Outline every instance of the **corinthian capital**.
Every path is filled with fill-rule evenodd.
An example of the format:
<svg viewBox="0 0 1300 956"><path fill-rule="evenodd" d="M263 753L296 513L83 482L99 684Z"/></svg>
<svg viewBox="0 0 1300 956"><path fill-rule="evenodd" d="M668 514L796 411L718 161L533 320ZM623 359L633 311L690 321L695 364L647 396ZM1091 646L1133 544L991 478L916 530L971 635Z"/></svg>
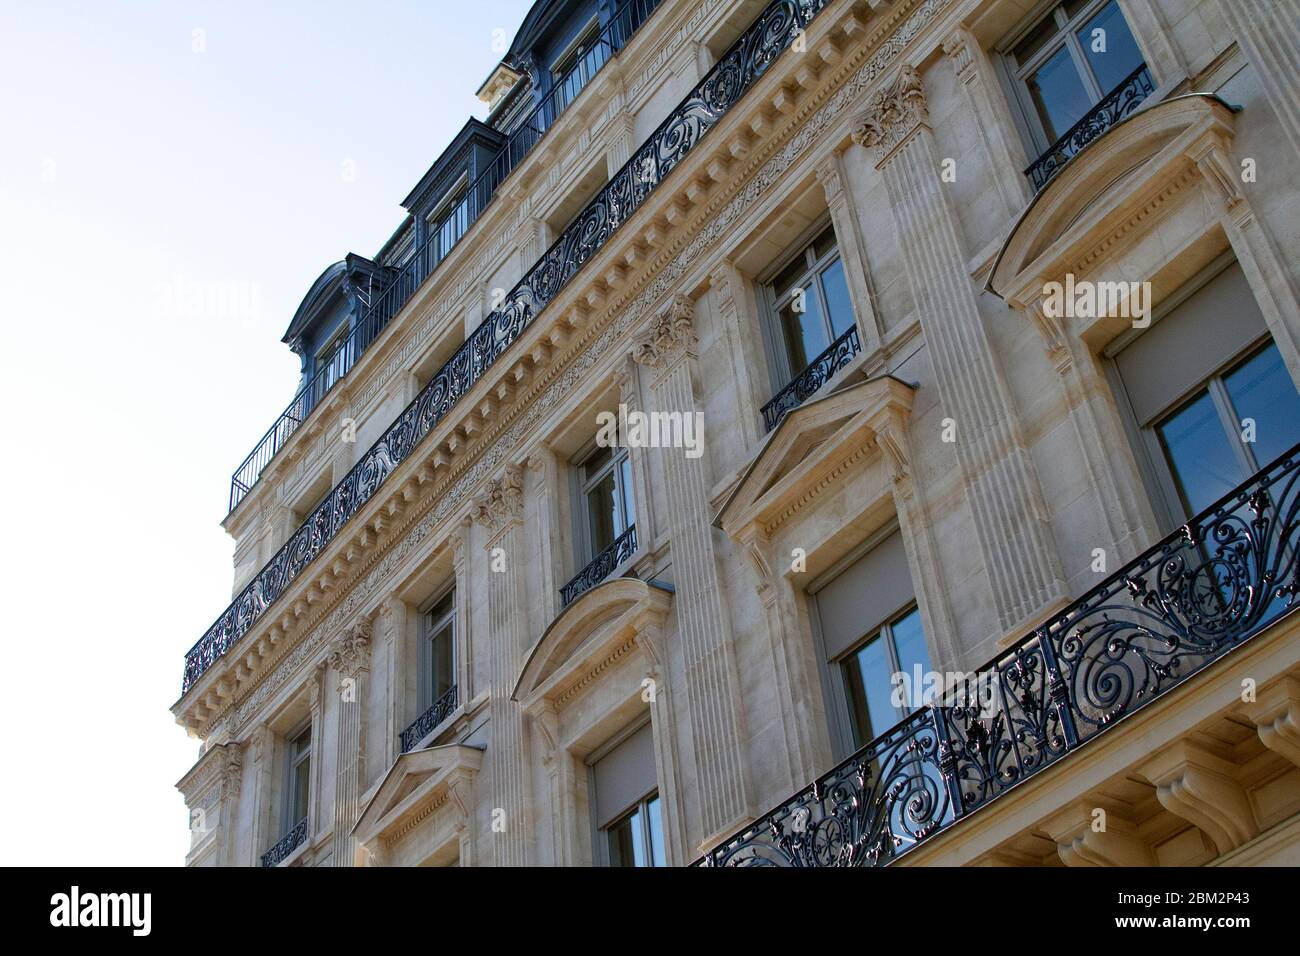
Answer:
<svg viewBox="0 0 1300 956"><path fill-rule="evenodd" d="M349 628L332 643L327 660L330 666L345 677L354 677L367 663L372 635L372 626L370 620L364 619Z"/></svg>
<svg viewBox="0 0 1300 956"><path fill-rule="evenodd" d="M928 120L928 110L920 75L914 67L906 64L892 83L877 91L870 99L867 110L852 134L853 141L872 151L877 165L881 164L918 126Z"/></svg>
<svg viewBox="0 0 1300 956"><path fill-rule="evenodd" d="M667 309L656 318L648 330L639 339L632 350L632 358L639 364L650 367L660 367L665 365L681 351L694 348L697 340L694 330L694 303L689 297L680 294L675 296Z"/></svg>
<svg viewBox="0 0 1300 956"><path fill-rule="evenodd" d="M521 516L523 507L523 480L522 471L516 466L507 466L501 477L494 481L475 505L475 518L494 532Z"/></svg>

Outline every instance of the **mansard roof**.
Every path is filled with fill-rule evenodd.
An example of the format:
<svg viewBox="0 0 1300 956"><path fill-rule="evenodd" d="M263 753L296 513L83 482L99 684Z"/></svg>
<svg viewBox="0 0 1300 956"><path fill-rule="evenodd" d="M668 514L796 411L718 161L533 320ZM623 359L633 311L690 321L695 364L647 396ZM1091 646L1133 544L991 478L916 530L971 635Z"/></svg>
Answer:
<svg viewBox="0 0 1300 956"><path fill-rule="evenodd" d="M505 135L472 116L449 145L432 165L401 204L406 209L413 212L430 200L437 199L455 180L464 169L462 161L474 144L496 153L504 145Z"/></svg>
<svg viewBox="0 0 1300 956"><path fill-rule="evenodd" d="M373 276L379 273L380 267L365 257L350 253L342 260L328 266L314 282L304 297L281 341L290 345L309 328L342 296L350 294L347 279Z"/></svg>

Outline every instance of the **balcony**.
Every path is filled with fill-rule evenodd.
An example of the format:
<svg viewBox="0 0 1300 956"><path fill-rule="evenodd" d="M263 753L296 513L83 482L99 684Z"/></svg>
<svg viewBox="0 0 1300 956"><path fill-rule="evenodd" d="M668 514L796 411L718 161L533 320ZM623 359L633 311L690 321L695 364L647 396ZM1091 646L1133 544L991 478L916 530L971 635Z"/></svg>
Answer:
<svg viewBox="0 0 1300 956"><path fill-rule="evenodd" d="M458 685L452 685L450 689L400 734L400 752L404 754L415 749L419 742L454 713L458 705Z"/></svg>
<svg viewBox="0 0 1300 956"><path fill-rule="evenodd" d="M1149 71L1145 64L1135 70L1025 170L1036 192L1041 190L1071 158L1135 111L1156 88Z"/></svg>
<svg viewBox="0 0 1300 956"><path fill-rule="evenodd" d="M875 866L888 865L1083 747L1237 649L1292 610L1300 585L1300 454L1299 446L1146 552L976 672L973 685L992 689L976 704L959 691L927 704L788 800L707 853L697 866Z"/></svg>
<svg viewBox="0 0 1300 956"><path fill-rule="evenodd" d="M291 856L294 851L306 841L308 820L304 818L291 828L289 832L268 851L261 856L261 865L266 868L275 867Z"/></svg>
<svg viewBox="0 0 1300 956"><path fill-rule="evenodd" d="M655 10L662 0L626 0L583 54L508 135L506 143L467 189L466 195L429 227L428 239L399 267L394 268L390 282L375 296L350 334L319 362L317 373L301 389L250 453L232 475L229 510L233 511L283 446L323 397L349 372L359 356L380 334L448 255L490 203L500 185L523 160L596 74L618 53Z"/></svg>
<svg viewBox="0 0 1300 956"><path fill-rule="evenodd" d="M637 551L637 541L635 525L630 525L627 529L566 584L560 589L562 608L567 607L583 593L598 585L611 575L613 571L630 558Z"/></svg>
<svg viewBox="0 0 1300 956"><path fill-rule="evenodd" d="M852 326L838 338L761 409L766 431L770 431L778 425L786 413L799 406L824 386L838 370L847 365L860 350L860 342L856 326Z"/></svg>
<svg viewBox="0 0 1300 956"><path fill-rule="evenodd" d="M181 693L185 694L281 597L375 495L407 458L428 438L589 261L636 212L782 54L832 0L807 0L793 7L787 0L773 0L723 55L705 77L668 116L506 296L501 308L491 313L333 489L263 569L259 571L185 656Z"/></svg>

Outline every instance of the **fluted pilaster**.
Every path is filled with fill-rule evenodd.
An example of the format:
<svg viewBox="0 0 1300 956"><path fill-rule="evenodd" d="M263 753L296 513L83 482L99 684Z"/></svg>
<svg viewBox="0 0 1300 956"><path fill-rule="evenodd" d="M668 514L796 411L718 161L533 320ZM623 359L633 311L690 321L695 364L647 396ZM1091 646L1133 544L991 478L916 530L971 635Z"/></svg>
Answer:
<svg viewBox="0 0 1300 956"><path fill-rule="evenodd" d="M372 630L369 620L363 620L352 627L332 645L328 660L338 677L338 731L336 741L333 844L332 861L334 866L353 866L355 861L356 843L351 833L360 815L366 756L364 724L369 677Z"/></svg>
<svg viewBox="0 0 1300 956"><path fill-rule="evenodd" d="M671 540L677 621L683 649L686 684L697 769L704 835L710 839L746 822L751 816L744 777L737 680L728 618L723 607L711 534L712 520L708 503L709 482L704 457L689 459L681 448L663 448L666 524ZM653 411L692 417L697 411L692 378L695 343L693 302L679 295L636 344L632 357L650 371Z"/></svg>
<svg viewBox="0 0 1300 956"><path fill-rule="evenodd" d="M852 138L871 152L886 187L904 253L943 408L956 424L955 451L993 594L1000 627L1005 635L1025 626L1046 607L1064 598L1065 589L1036 471L1020 437L1013 404L981 317L967 268L952 203L939 177L940 168L919 73L906 66L894 82L876 94Z"/></svg>

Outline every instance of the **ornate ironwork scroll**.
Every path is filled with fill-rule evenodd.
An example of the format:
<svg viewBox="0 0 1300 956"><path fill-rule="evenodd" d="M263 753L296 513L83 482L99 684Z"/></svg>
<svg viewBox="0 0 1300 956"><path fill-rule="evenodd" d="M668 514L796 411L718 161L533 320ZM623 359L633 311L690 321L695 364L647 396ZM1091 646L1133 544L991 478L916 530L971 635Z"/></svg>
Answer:
<svg viewBox="0 0 1300 956"><path fill-rule="evenodd" d="M245 588L186 655L182 686L183 693L254 624L365 504L389 476L500 357L669 174L762 75L830 0L774 0L610 181L506 297L502 308L490 314L273 558Z"/></svg>
<svg viewBox="0 0 1300 956"><path fill-rule="evenodd" d="M458 707L458 685L452 685L450 689L400 734L400 749L402 754L410 751L435 728L448 718Z"/></svg>
<svg viewBox="0 0 1300 956"><path fill-rule="evenodd" d="M1300 450L1298 446L1175 533L1166 538L982 668L957 692L921 709L823 777L699 860L700 865L881 866L1088 742L1236 648L1293 609L1300 589Z"/></svg>
<svg viewBox="0 0 1300 956"><path fill-rule="evenodd" d="M261 856L261 865L268 868L277 866L291 855L306 839L308 822L305 818L300 821L279 841L268 851Z"/></svg>
<svg viewBox="0 0 1300 956"><path fill-rule="evenodd" d="M1036 191L1041 190L1054 175L1074 156L1136 110L1156 87L1145 64L1134 71L1025 170Z"/></svg>
<svg viewBox="0 0 1300 956"><path fill-rule="evenodd" d="M772 431L788 411L798 407L821 388L837 371L847 365L860 350L860 342L856 326L852 326L819 355L772 399L761 409L766 430Z"/></svg>
<svg viewBox="0 0 1300 956"><path fill-rule="evenodd" d="M566 607L582 594L604 581L618 567L636 552L637 542L635 525L630 525L613 543L601 552L568 582L561 589L562 606Z"/></svg>

